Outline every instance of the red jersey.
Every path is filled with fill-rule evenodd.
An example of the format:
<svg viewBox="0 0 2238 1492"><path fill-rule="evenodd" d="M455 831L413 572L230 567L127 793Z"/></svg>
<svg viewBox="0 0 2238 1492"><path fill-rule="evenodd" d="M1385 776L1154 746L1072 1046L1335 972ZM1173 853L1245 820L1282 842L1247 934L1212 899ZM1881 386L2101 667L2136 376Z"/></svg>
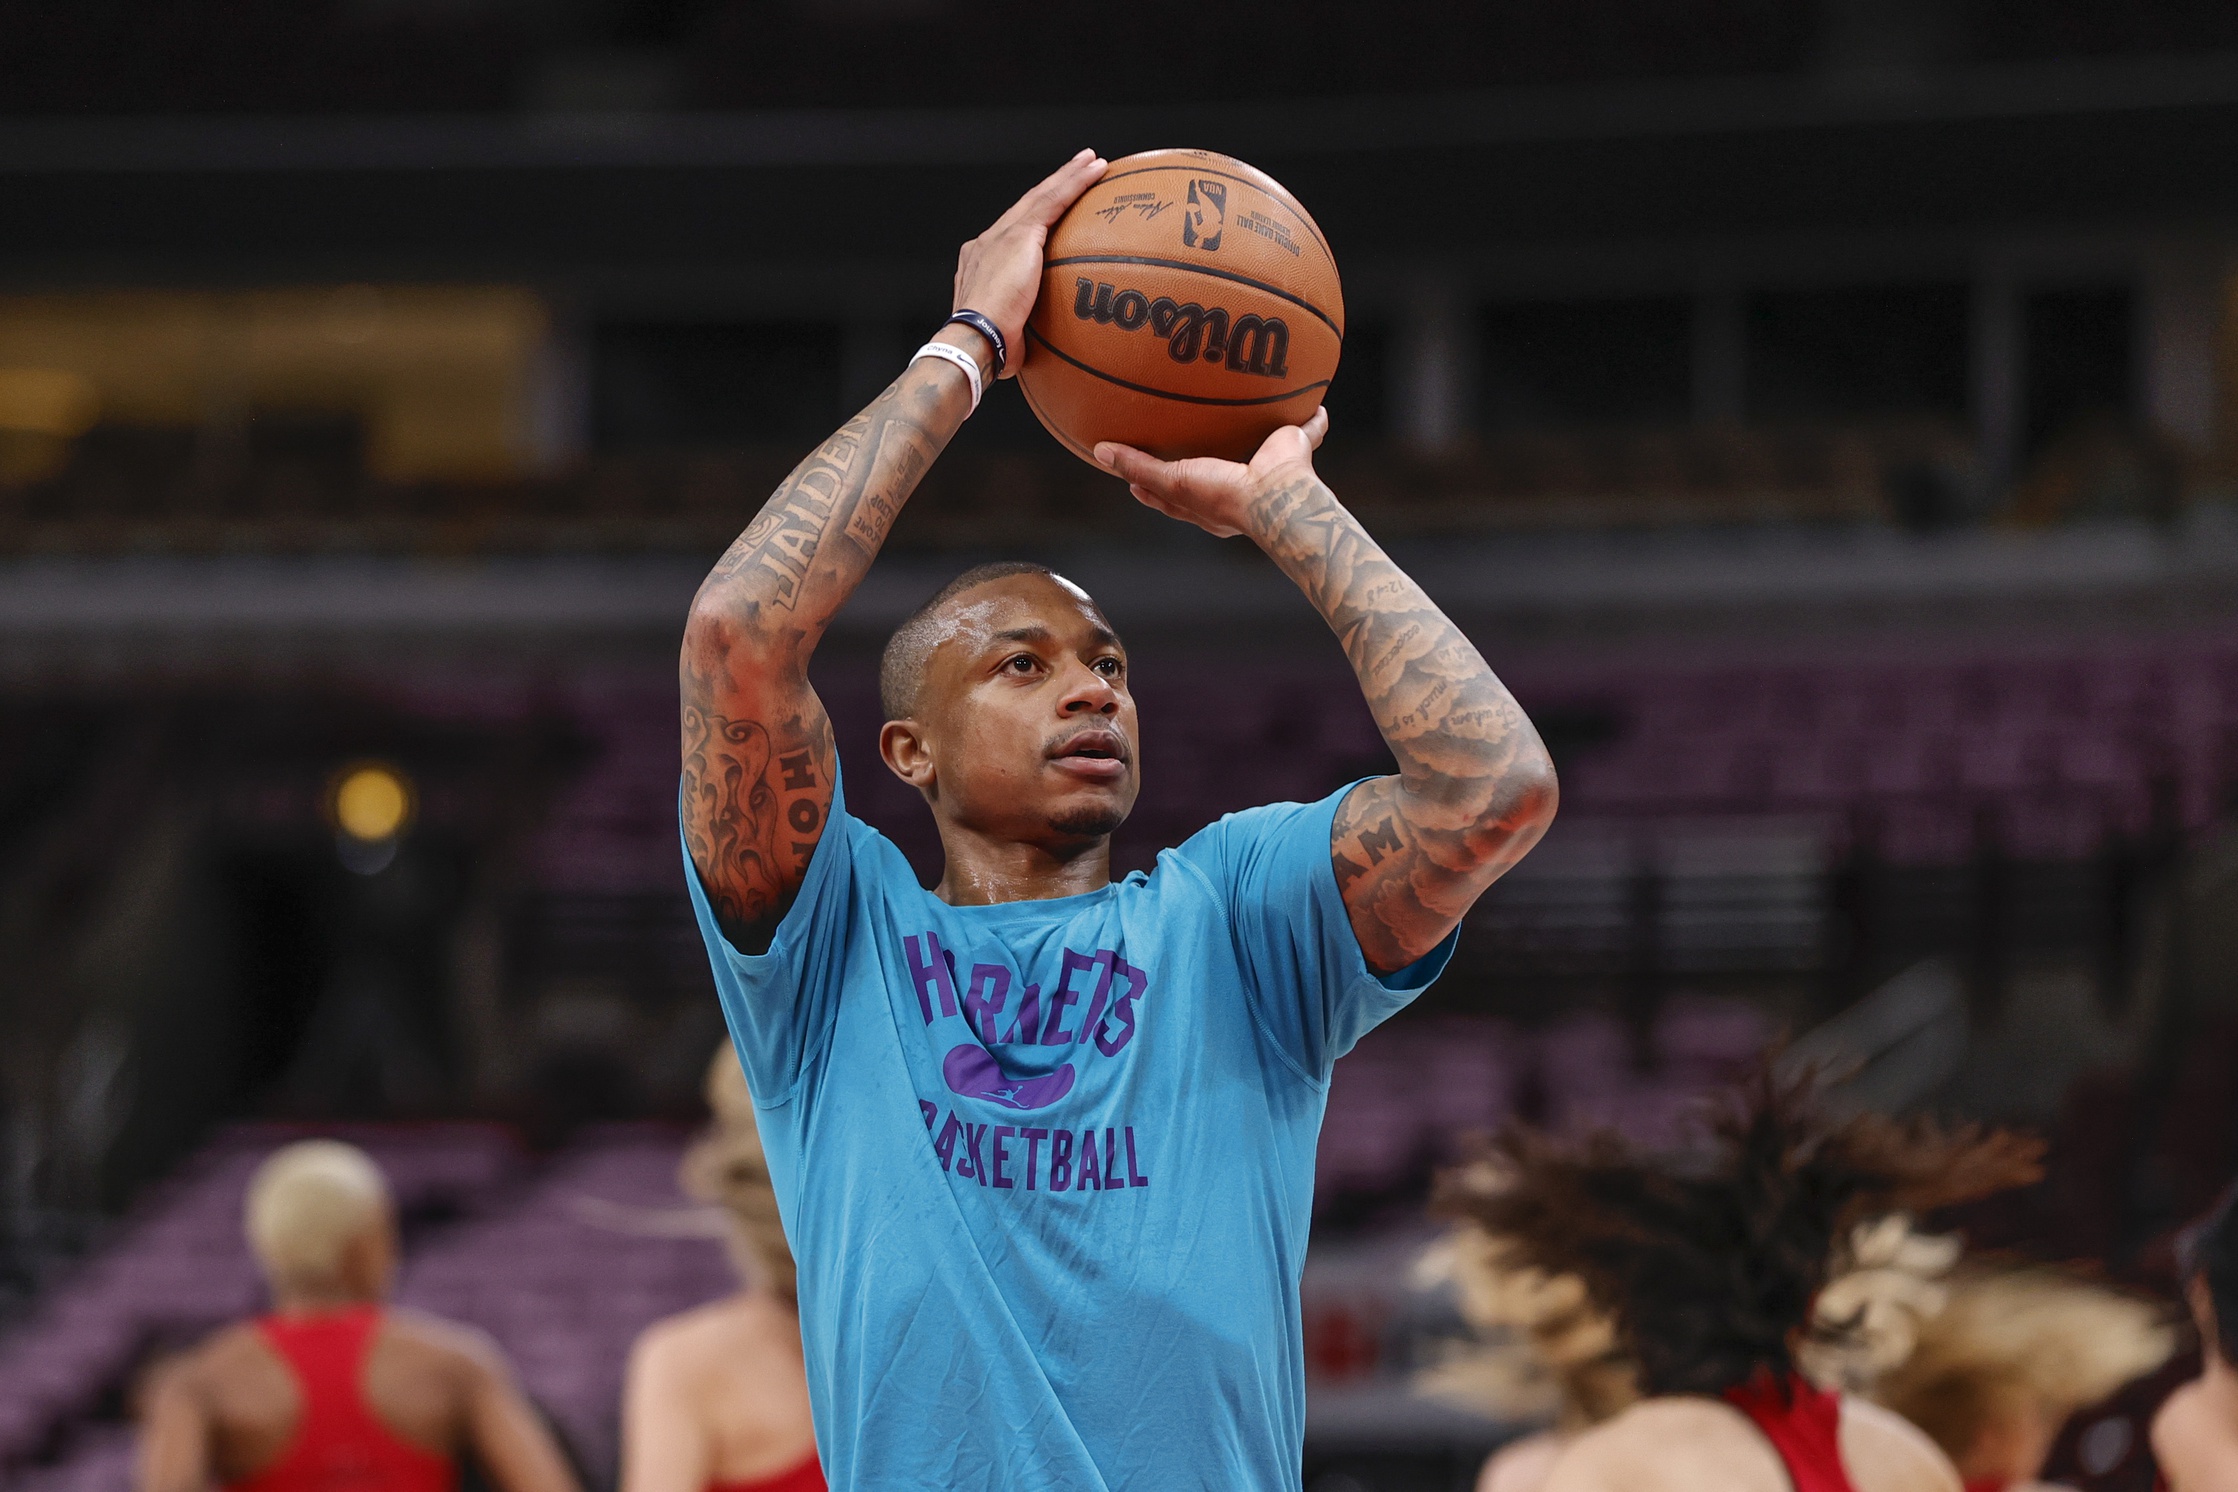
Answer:
<svg viewBox="0 0 2238 1492"><path fill-rule="evenodd" d="M1749 1417L1772 1445L1786 1467L1794 1492L1856 1492L1840 1455L1840 1396L1821 1391L1794 1373L1782 1381L1760 1372L1750 1383L1727 1390L1724 1399Z"/></svg>
<svg viewBox="0 0 2238 1492"><path fill-rule="evenodd" d="M366 1305L331 1313L299 1316L267 1316L258 1322L259 1333L289 1368L304 1402L302 1420L284 1452L260 1473L230 1485L230 1492L456 1492L457 1474L452 1460L403 1440L379 1420L362 1396L364 1364L383 1317L378 1306Z"/></svg>
<svg viewBox="0 0 2238 1492"><path fill-rule="evenodd" d="M827 1492L827 1483L821 1472L817 1455L812 1451L807 1457L788 1470L769 1477L727 1482L710 1483L708 1492Z"/></svg>

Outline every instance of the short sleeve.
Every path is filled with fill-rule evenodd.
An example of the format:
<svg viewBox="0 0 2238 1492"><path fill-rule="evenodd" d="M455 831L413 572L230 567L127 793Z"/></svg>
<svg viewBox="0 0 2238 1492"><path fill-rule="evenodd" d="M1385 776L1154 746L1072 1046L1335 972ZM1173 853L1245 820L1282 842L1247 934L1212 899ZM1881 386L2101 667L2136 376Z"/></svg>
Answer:
<svg viewBox="0 0 2238 1492"><path fill-rule="evenodd" d="M1315 1081L1326 1081L1336 1061L1370 1030L1412 1001L1443 971L1457 945L1458 929L1419 961L1381 977L1369 970L1335 880L1330 838L1336 811L1356 782L1317 802L1275 804L1227 816L1196 835L1177 852L1205 874L1226 903L1234 942L1259 1021L1290 1061Z"/></svg>
<svg viewBox="0 0 2238 1492"><path fill-rule="evenodd" d="M759 956L739 952L721 930L687 845L682 849L685 877L725 1018L753 1096L764 1107L789 1101L828 1042L841 991L859 881L857 856L863 840L876 834L846 811L842 776L836 773L828 820L795 899L779 923L768 950Z"/></svg>

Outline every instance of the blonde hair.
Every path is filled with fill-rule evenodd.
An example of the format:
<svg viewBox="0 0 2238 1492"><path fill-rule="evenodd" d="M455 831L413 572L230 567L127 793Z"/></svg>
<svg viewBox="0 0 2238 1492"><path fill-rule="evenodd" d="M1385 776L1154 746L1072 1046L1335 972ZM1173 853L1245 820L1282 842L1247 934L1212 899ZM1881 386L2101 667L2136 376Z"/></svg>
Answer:
<svg viewBox="0 0 2238 1492"><path fill-rule="evenodd" d="M1915 1352L1871 1388L1872 1397L1920 1427L1955 1460L1964 1460L1987 1427L2021 1400L2032 1399L2062 1419L2162 1365L2173 1351L2177 1340L2160 1307L2043 1267L1968 1271L1953 1282L1944 1310L1923 1325Z"/></svg>
<svg viewBox="0 0 2238 1492"><path fill-rule="evenodd" d="M1640 1398L1636 1366L1619 1342L1613 1318L1593 1305L1583 1281L1575 1274L1552 1275L1520 1262L1510 1242L1471 1222L1464 1222L1426 1253L1416 1273L1420 1282L1451 1284L1462 1315L1478 1336L1420 1375L1417 1385L1434 1396L1512 1420L1553 1419L1567 1433L1610 1419ZM1448 1180L1456 1189L1491 1190L1503 1185L1504 1173L1496 1164L1479 1160Z"/></svg>
<svg viewBox="0 0 2238 1492"><path fill-rule="evenodd" d="M789 1300L797 1293L796 1267L782 1224L759 1133L755 1107L733 1047L727 1041L713 1054L704 1088L714 1122L687 1151L680 1166L679 1183L695 1199L722 1207L730 1216L729 1245L734 1263L744 1276Z"/></svg>
<svg viewBox="0 0 2238 1492"><path fill-rule="evenodd" d="M1927 1324L1946 1308L1950 1293L1945 1277L1960 1256L1961 1245L1954 1236L1918 1233L1909 1214L1894 1213L1857 1224L1836 1254L1828 1281L1813 1304L1813 1334L1798 1352L1798 1366L1805 1375L1823 1387L1855 1392L1866 1388L1911 1358Z"/></svg>
<svg viewBox="0 0 2238 1492"><path fill-rule="evenodd" d="M246 1236L274 1288L328 1292L342 1287L349 1247L370 1229L386 1224L390 1210L390 1192L382 1172L361 1149L334 1140L310 1140L287 1145L268 1156L253 1175L247 1193L244 1218Z"/></svg>

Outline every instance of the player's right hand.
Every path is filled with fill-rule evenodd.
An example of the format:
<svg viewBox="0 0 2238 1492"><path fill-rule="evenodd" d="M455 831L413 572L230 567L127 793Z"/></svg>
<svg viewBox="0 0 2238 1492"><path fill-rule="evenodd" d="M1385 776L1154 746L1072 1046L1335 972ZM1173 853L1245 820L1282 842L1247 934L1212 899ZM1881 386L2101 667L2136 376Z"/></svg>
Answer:
<svg viewBox="0 0 2238 1492"><path fill-rule="evenodd" d="M999 376L1013 377L1025 357L1024 327L1040 289L1044 248L1050 230L1086 189L1101 177L1109 163L1091 150L1084 150L1020 199L984 233L961 247L952 310L972 309L992 319L1007 341L1008 361Z"/></svg>

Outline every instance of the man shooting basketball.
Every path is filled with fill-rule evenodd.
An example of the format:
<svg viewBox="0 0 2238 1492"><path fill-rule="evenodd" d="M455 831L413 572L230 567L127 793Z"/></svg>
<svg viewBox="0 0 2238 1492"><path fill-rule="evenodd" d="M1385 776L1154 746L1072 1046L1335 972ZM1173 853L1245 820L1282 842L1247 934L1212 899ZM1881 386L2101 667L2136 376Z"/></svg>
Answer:
<svg viewBox="0 0 2238 1492"><path fill-rule="evenodd" d="M1088 594L1037 565L986 566L958 578L893 634L882 669L884 763L923 793L940 829L947 868L927 893L891 843L846 812L831 726L805 675L816 642L870 565L905 500L1019 340L1040 281L1046 231L1105 168L1084 151L961 251L953 321L886 391L799 466L702 584L682 645L682 832L696 909L752 1092L799 1271L803 1338L824 1465L834 1489L1270 1489L1297 1485L1305 1410L1298 1296L1316 1144L1332 1063L1441 971L1467 908L1541 836L1556 806L1553 770L1533 727L1469 642L1318 481L1310 462L1327 417L1271 435L1250 465L1098 450L1142 502L1219 535L1247 534L1293 579L1338 634L1400 770L1307 805L1278 804L1222 818L1141 874L1110 880L1108 839L1135 802L1140 734L1123 645Z"/></svg>

